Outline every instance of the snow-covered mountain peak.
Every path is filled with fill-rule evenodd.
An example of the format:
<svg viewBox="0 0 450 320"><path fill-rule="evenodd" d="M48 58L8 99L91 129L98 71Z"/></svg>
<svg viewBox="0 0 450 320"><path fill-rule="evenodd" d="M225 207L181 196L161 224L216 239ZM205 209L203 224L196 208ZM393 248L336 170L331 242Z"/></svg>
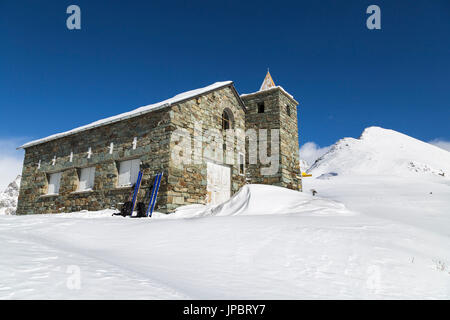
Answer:
<svg viewBox="0 0 450 320"><path fill-rule="evenodd" d="M407 136L401 133L390 129L386 129L378 126L372 126L364 129L359 139L365 139L378 138L382 136L398 135Z"/></svg>
<svg viewBox="0 0 450 320"><path fill-rule="evenodd" d="M375 126L371 126L363 130L362 134L358 140L363 140L372 144L380 146L385 145L394 145L399 147L403 147L408 146L409 148L413 148L419 152L424 150L422 148L430 149L434 149L439 148L435 146L412 137L394 130Z"/></svg>
<svg viewBox="0 0 450 320"><path fill-rule="evenodd" d="M0 215L9 214L15 214L17 206L17 201L19 193L20 185L21 181L21 177L19 174L14 181L10 183L4 191L0 193Z"/></svg>
<svg viewBox="0 0 450 320"><path fill-rule="evenodd" d="M430 176L446 177L450 177L450 152L444 150L396 131L379 127L369 127L364 130L359 139L349 138L342 139L335 143L327 153L320 158L312 165L308 171L317 177L323 175L327 177L339 175L383 175L414 176L418 174L422 174Z"/></svg>
<svg viewBox="0 0 450 320"><path fill-rule="evenodd" d="M308 170L309 166L308 162L307 161L303 159L299 159L300 168L302 172L306 172Z"/></svg>

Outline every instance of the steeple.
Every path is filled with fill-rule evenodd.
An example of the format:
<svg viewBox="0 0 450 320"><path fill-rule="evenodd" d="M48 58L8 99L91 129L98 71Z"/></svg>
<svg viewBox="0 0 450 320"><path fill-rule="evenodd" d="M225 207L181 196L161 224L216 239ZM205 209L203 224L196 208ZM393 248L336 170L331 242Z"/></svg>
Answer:
<svg viewBox="0 0 450 320"><path fill-rule="evenodd" d="M268 69L267 73L261 86L259 91L262 91L267 90L271 88L275 87L274 81L273 80L270 74L269 69Z"/></svg>
<svg viewBox="0 0 450 320"><path fill-rule="evenodd" d="M280 86L277 86L274 82L268 69L267 73L259 91L248 94L244 94L240 96L246 108L245 117L245 126L246 130L250 129L259 132L258 145L250 142L247 146L245 159L250 159L258 146L265 148L264 152L270 149L271 154L277 153L278 167L271 166L271 171L267 170L267 166L260 161L249 161L246 165L246 174L248 174L249 182L253 184L270 184L289 188L295 190L302 190L301 174L298 156L299 148L298 131L297 108L298 102ZM271 143L270 148L266 144L270 138ZM268 139L267 133L271 133Z"/></svg>

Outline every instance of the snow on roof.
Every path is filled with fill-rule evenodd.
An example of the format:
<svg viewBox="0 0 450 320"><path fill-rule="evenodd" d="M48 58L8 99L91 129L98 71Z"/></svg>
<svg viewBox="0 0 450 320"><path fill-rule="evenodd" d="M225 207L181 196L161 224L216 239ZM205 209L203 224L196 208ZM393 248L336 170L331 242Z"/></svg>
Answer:
<svg viewBox="0 0 450 320"><path fill-rule="evenodd" d="M294 100L295 100L293 96L286 91L283 87L279 86L275 86L267 89L256 91L258 92L249 93L245 94L241 94L240 97L243 97L255 94L262 92L271 90L275 88L277 88L279 89Z"/></svg>
<svg viewBox="0 0 450 320"><path fill-rule="evenodd" d="M53 140L78 133L84 131L109 124L117 122L167 107L174 104L194 97L217 89L223 87L233 84L233 81L224 81L222 82L217 82L211 85L201 88L181 93L169 99L150 105L140 107L134 110L100 120L91 123L68 131L56 134L40 139L29 142L17 148L21 149L40 144Z"/></svg>
<svg viewBox="0 0 450 320"><path fill-rule="evenodd" d="M251 93L245 94L241 94L240 96L241 98L247 96L271 90L275 88L279 89L289 97L293 100L298 103L291 94L288 93L283 87L276 85L275 84L273 80L269 71L267 69L267 73L263 81L259 90L259 91Z"/></svg>

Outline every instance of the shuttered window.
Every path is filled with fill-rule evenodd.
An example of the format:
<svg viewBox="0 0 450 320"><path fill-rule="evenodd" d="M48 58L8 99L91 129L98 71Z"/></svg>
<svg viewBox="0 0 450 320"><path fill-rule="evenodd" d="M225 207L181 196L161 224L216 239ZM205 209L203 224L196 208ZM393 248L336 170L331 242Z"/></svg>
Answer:
<svg viewBox="0 0 450 320"><path fill-rule="evenodd" d="M240 175L244 175L245 173L245 160L244 155L243 153L239 153L239 173Z"/></svg>
<svg viewBox="0 0 450 320"><path fill-rule="evenodd" d="M131 160L128 160L120 162L119 167L119 176L118 185L121 186L126 186L133 185L136 183L140 167L140 159L135 159Z"/></svg>
<svg viewBox="0 0 450 320"><path fill-rule="evenodd" d="M82 168L80 174L79 186L78 191L83 191L92 190L94 186L95 174L95 167L91 167L87 168Z"/></svg>
<svg viewBox="0 0 450 320"><path fill-rule="evenodd" d="M56 173L53 173L49 175L49 179L48 186L47 194L51 195L53 194L57 194L59 193L60 183L62 173L60 172Z"/></svg>

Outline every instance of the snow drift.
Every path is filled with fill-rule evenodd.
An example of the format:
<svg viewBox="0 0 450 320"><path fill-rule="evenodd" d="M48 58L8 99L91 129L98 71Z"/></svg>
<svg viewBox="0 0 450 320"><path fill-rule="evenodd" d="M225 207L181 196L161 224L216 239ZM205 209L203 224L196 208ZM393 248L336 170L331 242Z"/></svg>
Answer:
<svg viewBox="0 0 450 320"><path fill-rule="evenodd" d="M335 143L328 152L317 160L308 170L315 177L329 178L338 175L394 175L402 177L412 177L420 175L434 176L444 178L450 177L450 152L395 131L378 127L370 127L365 129L359 139L349 138L344 138Z"/></svg>
<svg viewBox="0 0 450 320"><path fill-rule="evenodd" d="M301 214L316 214L325 215L329 214L336 215L351 215L350 211L347 210L343 204L335 201L312 196L308 194L280 187L267 185L251 184L242 187L240 191L227 201L219 205L211 207L205 207L200 211L198 206L189 206L179 208L172 216L177 217L227 216L244 215L254 215Z"/></svg>

